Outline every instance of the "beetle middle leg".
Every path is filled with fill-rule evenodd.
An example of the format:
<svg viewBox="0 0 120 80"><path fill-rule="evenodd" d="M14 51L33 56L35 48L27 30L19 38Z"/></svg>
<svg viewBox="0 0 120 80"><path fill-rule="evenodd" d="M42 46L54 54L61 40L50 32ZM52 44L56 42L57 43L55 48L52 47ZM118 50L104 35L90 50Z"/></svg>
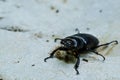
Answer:
<svg viewBox="0 0 120 80"><path fill-rule="evenodd" d="M90 51L102 57L103 59L103 61L105 61L105 57L101 54L100 54L97 52L93 50Z"/></svg>
<svg viewBox="0 0 120 80"><path fill-rule="evenodd" d="M59 47L53 51L50 55L50 56L45 58L44 61L45 63L47 59L52 58L53 58L54 55L56 51L61 50L65 50L66 52L67 49L63 47Z"/></svg>

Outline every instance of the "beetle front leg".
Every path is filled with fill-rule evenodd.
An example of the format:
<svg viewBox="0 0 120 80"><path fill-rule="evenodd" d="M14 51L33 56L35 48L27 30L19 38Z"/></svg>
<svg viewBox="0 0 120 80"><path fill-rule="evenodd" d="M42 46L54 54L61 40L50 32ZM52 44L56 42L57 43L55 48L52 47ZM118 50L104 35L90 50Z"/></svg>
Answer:
<svg viewBox="0 0 120 80"><path fill-rule="evenodd" d="M76 56L77 60L74 66L74 67L76 71L77 76L79 73L78 69L80 62L80 55L78 55Z"/></svg>
<svg viewBox="0 0 120 80"><path fill-rule="evenodd" d="M56 52L52 52L48 58L47 56L44 60L44 62L48 62L46 60L50 58L53 58L53 56L55 53Z"/></svg>
<svg viewBox="0 0 120 80"><path fill-rule="evenodd" d="M45 58L44 61L45 63L47 59L52 58L53 58L54 55L56 51L61 50L67 50L67 49L63 47L60 47L56 49L50 54L50 56Z"/></svg>

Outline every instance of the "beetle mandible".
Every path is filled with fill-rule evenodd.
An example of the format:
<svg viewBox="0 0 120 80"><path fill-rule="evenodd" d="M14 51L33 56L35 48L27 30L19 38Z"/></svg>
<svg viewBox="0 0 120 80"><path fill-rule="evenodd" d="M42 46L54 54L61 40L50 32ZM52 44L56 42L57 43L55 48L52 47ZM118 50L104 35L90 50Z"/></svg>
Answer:
<svg viewBox="0 0 120 80"><path fill-rule="evenodd" d="M66 51L69 56L69 54L68 50L70 50L72 52L74 52L73 56L76 58L76 62L74 66L75 71L76 69L76 74L79 74L78 68L80 63L80 56L82 52L92 52L102 57L104 62L105 58L102 54L100 54L95 50L98 48L102 46L107 46L112 43L118 44L118 41L116 40L103 44L99 45L99 40L94 36L90 34L82 33L80 33L78 29L75 29L79 32L78 33L64 38L63 39L57 38L55 38L55 42L58 40L62 40L60 41L61 45L61 46L56 49L51 52L53 53L50 53L50 56L45 58L44 61L45 63L47 59L52 58L53 58L54 55L56 51L61 50Z"/></svg>

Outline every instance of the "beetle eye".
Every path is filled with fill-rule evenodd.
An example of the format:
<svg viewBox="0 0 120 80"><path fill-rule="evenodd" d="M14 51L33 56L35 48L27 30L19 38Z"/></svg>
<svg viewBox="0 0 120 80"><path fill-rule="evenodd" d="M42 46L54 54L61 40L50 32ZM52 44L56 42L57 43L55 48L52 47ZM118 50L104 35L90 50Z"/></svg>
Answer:
<svg viewBox="0 0 120 80"><path fill-rule="evenodd" d="M71 41L67 41L67 44L70 45L73 43Z"/></svg>
<svg viewBox="0 0 120 80"><path fill-rule="evenodd" d="M70 41L65 42L69 44L70 44Z"/></svg>
<svg viewBox="0 0 120 80"><path fill-rule="evenodd" d="M66 39L64 40L62 40L61 43L62 44L66 47L69 48L74 47L74 45L73 41Z"/></svg>

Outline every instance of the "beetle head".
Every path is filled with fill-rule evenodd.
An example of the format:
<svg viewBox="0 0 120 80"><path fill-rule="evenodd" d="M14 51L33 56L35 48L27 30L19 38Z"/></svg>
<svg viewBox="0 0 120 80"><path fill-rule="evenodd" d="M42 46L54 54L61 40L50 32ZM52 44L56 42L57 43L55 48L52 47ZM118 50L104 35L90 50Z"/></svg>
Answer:
<svg viewBox="0 0 120 80"><path fill-rule="evenodd" d="M71 49L75 48L75 42L73 40L69 39L62 39L60 43L65 47L69 49Z"/></svg>

